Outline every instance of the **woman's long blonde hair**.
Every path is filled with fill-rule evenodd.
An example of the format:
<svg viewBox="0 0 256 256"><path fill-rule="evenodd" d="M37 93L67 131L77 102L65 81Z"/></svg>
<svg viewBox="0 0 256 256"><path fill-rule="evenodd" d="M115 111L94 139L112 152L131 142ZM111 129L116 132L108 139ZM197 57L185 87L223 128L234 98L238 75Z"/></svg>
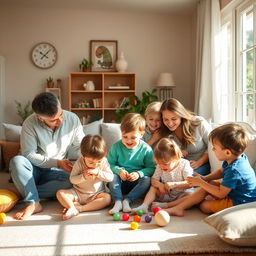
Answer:
<svg viewBox="0 0 256 256"><path fill-rule="evenodd" d="M166 100L163 102L160 110L163 121L162 111L167 110L173 112L181 118L181 126L183 137L182 142L181 140L182 147L186 147L189 144L194 144L195 142L195 135L196 127L200 125L201 121L202 120L195 120L193 119L195 115L194 113L188 110L177 100L173 98L169 98L171 99ZM167 134L166 135L170 134L170 132L168 128L163 123L162 127L163 129L163 133Z"/></svg>

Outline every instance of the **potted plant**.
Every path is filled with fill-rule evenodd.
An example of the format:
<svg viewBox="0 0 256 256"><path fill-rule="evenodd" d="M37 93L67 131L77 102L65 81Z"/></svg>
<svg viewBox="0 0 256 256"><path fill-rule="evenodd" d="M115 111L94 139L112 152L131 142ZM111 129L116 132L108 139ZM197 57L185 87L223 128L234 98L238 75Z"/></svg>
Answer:
<svg viewBox="0 0 256 256"><path fill-rule="evenodd" d="M116 117L119 122L120 122L125 114L130 113L138 113L144 116L144 115L146 108L151 102L156 101L158 100L158 96L156 95L157 91L158 90L154 89L151 92L147 91L143 92L142 95L141 99L137 96L136 95L132 95L126 98L125 99L122 103L122 104L121 108L117 109L116 112Z"/></svg>
<svg viewBox="0 0 256 256"><path fill-rule="evenodd" d="M18 116L22 119L22 121L21 126L22 124L28 116L30 116L33 112L31 105L31 102L29 101L25 104L24 105L21 103L15 100L17 112L16 112Z"/></svg>
<svg viewBox="0 0 256 256"><path fill-rule="evenodd" d="M85 59L87 58L83 58L82 62L79 64L79 67L81 71L85 72L89 72L91 67L93 64L94 63L90 60Z"/></svg>
<svg viewBox="0 0 256 256"><path fill-rule="evenodd" d="M54 86L53 78L50 76L46 79L47 83L47 87L49 88L53 88Z"/></svg>

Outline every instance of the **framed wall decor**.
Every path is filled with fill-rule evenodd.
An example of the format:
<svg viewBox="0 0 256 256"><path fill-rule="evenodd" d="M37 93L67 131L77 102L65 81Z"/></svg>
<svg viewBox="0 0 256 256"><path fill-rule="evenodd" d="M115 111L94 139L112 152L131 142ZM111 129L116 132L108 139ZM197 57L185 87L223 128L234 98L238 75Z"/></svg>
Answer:
<svg viewBox="0 0 256 256"><path fill-rule="evenodd" d="M118 47L118 43L117 40L90 40L90 57L93 64L91 68L91 71L97 71L102 72L107 71L111 72L112 71L116 71L115 65L117 58Z"/></svg>

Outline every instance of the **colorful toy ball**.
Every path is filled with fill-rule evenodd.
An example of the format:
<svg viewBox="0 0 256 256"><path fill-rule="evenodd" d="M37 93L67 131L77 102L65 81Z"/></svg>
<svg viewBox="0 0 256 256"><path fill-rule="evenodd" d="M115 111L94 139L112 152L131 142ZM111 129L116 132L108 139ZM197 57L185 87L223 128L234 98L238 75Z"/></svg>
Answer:
<svg viewBox="0 0 256 256"><path fill-rule="evenodd" d="M160 210L162 209L159 207L155 207L153 210L154 215L156 215L156 213Z"/></svg>
<svg viewBox="0 0 256 256"><path fill-rule="evenodd" d="M157 212L154 217L155 221L158 226L162 226L162 227L167 225L170 221L170 217L168 213L165 211L161 210Z"/></svg>
<svg viewBox="0 0 256 256"><path fill-rule="evenodd" d="M0 213L0 224L3 224L6 217L6 214L4 213Z"/></svg>
<svg viewBox="0 0 256 256"><path fill-rule="evenodd" d="M139 228L139 226L138 222L133 221L132 223L131 221L131 225L130 225L132 230L135 230Z"/></svg>
<svg viewBox="0 0 256 256"><path fill-rule="evenodd" d="M129 220L130 216L128 213L123 213L122 216L122 220L127 221Z"/></svg>
<svg viewBox="0 0 256 256"><path fill-rule="evenodd" d="M134 222L140 223L139 222L141 221L141 217L139 215L135 215L134 218Z"/></svg>
<svg viewBox="0 0 256 256"><path fill-rule="evenodd" d="M146 215L145 218L145 222L150 223L152 220L152 216L148 215Z"/></svg>
<svg viewBox="0 0 256 256"><path fill-rule="evenodd" d="M142 209L139 209L136 211L137 215L142 216L144 212L143 211Z"/></svg>
<svg viewBox="0 0 256 256"><path fill-rule="evenodd" d="M113 216L113 220L118 221L122 218L121 217L119 213L114 213Z"/></svg>

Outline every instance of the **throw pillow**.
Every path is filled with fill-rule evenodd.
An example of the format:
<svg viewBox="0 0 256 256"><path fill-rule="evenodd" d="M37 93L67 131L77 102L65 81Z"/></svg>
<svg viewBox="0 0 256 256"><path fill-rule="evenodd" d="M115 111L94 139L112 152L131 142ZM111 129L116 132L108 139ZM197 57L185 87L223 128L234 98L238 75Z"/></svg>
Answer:
<svg viewBox="0 0 256 256"><path fill-rule="evenodd" d="M5 133L5 140L8 141L14 142L18 142L20 141L20 137L22 126L21 126L10 124L3 123L3 125Z"/></svg>
<svg viewBox="0 0 256 256"><path fill-rule="evenodd" d="M119 140L121 139L121 135L120 124L116 123L104 123L102 124L101 125L102 135L106 142L107 147L108 151L112 145L113 144Z"/></svg>
<svg viewBox="0 0 256 256"><path fill-rule="evenodd" d="M0 189L0 212L7 212L12 209L15 205L17 203L18 199L17 195L12 192L8 190L2 189Z"/></svg>
<svg viewBox="0 0 256 256"><path fill-rule="evenodd" d="M11 161L11 158L18 154L19 154L20 148L20 143L18 142L0 141L0 145L2 150L3 162L3 166L8 170L10 159Z"/></svg>
<svg viewBox="0 0 256 256"><path fill-rule="evenodd" d="M99 119L101 120L95 121L94 122L84 125L83 126L83 130L85 135L89 135L90 134L92 135L101 134L100 130L100 126L103 122L103 119Z"/></svg>
<svg viewBox="0 0 256 256"><path fill-rule="evenodd" d="M204 221L217 232L218 236L224 241L230 244L237 246L256 246L256 202L239 205L226 209L211 215L205 218Z"/></svg>

